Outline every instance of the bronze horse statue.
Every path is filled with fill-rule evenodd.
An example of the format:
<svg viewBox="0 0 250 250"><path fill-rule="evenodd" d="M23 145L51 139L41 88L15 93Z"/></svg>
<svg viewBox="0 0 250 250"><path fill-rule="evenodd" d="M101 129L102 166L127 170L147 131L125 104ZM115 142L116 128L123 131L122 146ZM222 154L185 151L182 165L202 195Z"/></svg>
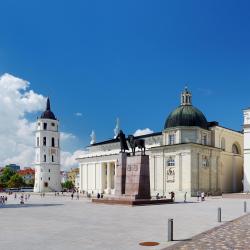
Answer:
<svg viewBox="0 0 250 250"><path fill-rule="evenodd" d="M143 139L134 139L136 138L132 135L129 135L128 138L128 140L132 150L133 156L135 155L135 150L137 146L140 150L141 148L141 152L144 156L145 154L145 140Z"/></svg>
<svg viewBox="0 0 250 250"><path fill-rule="evenodd" d="M120 143L121 152L125 152L126 150L130 150L129 149L127 145L126 137L122 130L120 130L116 138L117 139L119 139Z"/></svg>

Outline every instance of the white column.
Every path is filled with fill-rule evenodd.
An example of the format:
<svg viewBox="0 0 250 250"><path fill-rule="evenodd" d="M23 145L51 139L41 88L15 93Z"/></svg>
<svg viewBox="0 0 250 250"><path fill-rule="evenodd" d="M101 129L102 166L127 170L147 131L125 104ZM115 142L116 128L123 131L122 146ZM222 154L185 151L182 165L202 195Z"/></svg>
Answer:
<svg viewBox="0 0 250 250"><path fill-rule="evenodd" d="M111 192L111 162L108 162L107 165L107 189L109 195Z"/></svg>

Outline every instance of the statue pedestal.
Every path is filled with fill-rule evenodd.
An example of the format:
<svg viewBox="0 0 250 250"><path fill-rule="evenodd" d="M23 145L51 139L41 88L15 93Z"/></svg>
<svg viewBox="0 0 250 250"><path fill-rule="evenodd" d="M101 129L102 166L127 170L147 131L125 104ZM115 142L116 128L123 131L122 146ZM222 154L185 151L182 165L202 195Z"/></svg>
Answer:
<svg viewBox="0 0 250 250"><path fill-rule="evenodd" d="M92 199L92 202L96 203L127 205L131 206L146 205L161 204L172 203L172 200L168 199L151 199L150 190L149 162L149 155L144 155L128 156L127 153L120 153L117 160L117 164L115 182L115 196L111 197L111 196L98 199Z"/></svg>
<svg viewBox="0 0 250 250"><path fill-rule="evenodd" d="M149 156L147 155L137 155L135 156L131 156L127 157L126 175L125 194L126 197L134 200L137 199L149 199L151 198L150 191L150 186L149 165Z"/></svg>
<svg viewBox="0 0 250 250"><path fill-rule="evenodd" d="M127 153L120 153L117 160L116 172L115 181L115 196L122 196L124 193L125 195L125 189L126 173L127 155Z"/></svg>

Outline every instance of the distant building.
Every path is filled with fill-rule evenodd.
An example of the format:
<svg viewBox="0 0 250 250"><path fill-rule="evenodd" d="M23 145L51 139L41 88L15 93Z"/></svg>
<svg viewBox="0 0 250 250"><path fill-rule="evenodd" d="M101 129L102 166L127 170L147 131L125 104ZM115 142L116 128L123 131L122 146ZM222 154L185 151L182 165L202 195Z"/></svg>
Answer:
<svg viewBox="0 0 250 250"><path fill-rule="evenodd" d="M72 170L68 172L68 181L70 181L74 184L75 184L77 176L78 174L79 176L79 168L74 168L76 169L70 169Z"/></svg>
<svg viewBox="0 0 250 250"><path fill-rule="evenodd" d="M68 179L68 172L66 171L60 171L61 179L61 183L65 183Z"/></svg>
<svg viewBox="0 0 250 250"><path fill-rule="evenodd" d="M18 171L20 170L20 166L15 164L8 164L10 165L5 166L17 172Z"/></svg>
<svg viewBox="0 0 250 250"><path fill-rule="evenodd" d="M80 187L80 174L77 174L75 180L75 188L79 189Z"/></svg>
<svg viewBox="0 0 250 250"><path fill-rule="evenodd" d="M23 179L26 184L30 184L34 183L35 175L35 170L31 168L26 168L22 170L17 171L19 172L17 173L21 176L22 176Z"/></svg>

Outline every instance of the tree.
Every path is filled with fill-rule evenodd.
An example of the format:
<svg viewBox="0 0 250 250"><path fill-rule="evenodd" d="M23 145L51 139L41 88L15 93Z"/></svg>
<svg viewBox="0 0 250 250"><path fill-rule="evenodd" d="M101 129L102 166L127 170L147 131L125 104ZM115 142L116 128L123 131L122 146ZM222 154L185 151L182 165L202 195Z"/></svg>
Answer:
<svg viewBox="0 0 250 250"><path fill-rule="evenodd" d="M16 174L16 172L10 168L6 166L3 171L0 177L0 186L5 187L6 187L8 182L12 176Z"/></svg>
<svg viewBox="0 0 250 250"><path fill-rule="evenodd" d="M72 181L65 181L65 183L63 183L63 188L70 189L74 188L74 185Z"/></svg>
<svg viewBox="0 0 250 250"><path fill-rule="evenodd" d="M24 183L22 176L20 176L20 175L16 173L16 174L13 175L8 182L7 185L10 188L19 188L25 185L25 181Z"/></svg>

